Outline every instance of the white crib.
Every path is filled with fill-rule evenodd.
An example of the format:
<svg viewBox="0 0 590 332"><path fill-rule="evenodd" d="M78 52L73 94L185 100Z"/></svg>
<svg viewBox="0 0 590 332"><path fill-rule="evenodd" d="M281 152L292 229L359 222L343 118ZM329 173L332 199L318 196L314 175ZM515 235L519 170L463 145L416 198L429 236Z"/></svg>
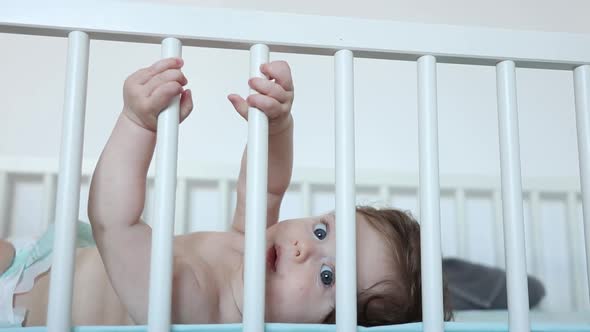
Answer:
<svg viewBox="0 0 590 332"><path fill-rule="evenodd" d="M0 236L8 236L28 227L19 220L27 220L41 229L56 219L57 230L63 229L63 248L56 248L56 252L72 252L73 244L66 240L78 215L84 220L87 183L95 163L94 159L82 160L82 151L89 40L101 40L159 44L165 38L174 45L162 47L179 56L180 46L248 50L259 55L258 62L268 61L267 45L270 51L335 57L336 175L329 169L301 168L295 170L293 183L285 202L288 207L282 216L307 215L331 208L329 203L335 198L338 218L346 225L354 225L353 205L360 202L390 204L406 208L418 215L422 225L423 293L424 324L405 328L438 331L466 328L460 325L443 324L440 262L441 252L471 258L474 247L473 210L478 210L494 238L488 242L488 263L507 267L509 294L509 330L530 331L526 281L526 273L546 274L555 267L542 258L543 226L555 215L566 225L560 229L569 246L561 251L570 258L561 266L568 271L568 281L560 290L568 291L569 311L588 310L590 211L590 39L588 35L426 25L356 19L194 8L190 6L147 3L95 2L54 6L38 1L22 1L0 11L0 32L44 36L69 37L68 73L64 123L64 139L60 168L56 158L29 158L0 156ZM418 90L420 173L405 174L385 169L358 169L355 177L353 57L359 59L376 59L416 62ZM496 67L502 178L465 175L439 175L437 100L437 64L460 64ZM515 71L515 67L556 70L573 72L578 134L580 178L546 178L521 176ZM203 164L180 160L176 171L176 125L172 122L169 135L159 128L159 155L170 153L156 169L169 165L166 200L168 207L152 209L155 192L148 197L147 221L151 221L163 247L169 246L173 230L170 226L158 232L158 219L149 216L165 213L176 220L175 233L208 229L224 230L227 226L235 200L232 196L238 165ZM52 285L48 330L61 331L69 328L72 263L63 259L54 263L53 273L61 273L63 283ZM356 307L355 280L339 280L337 331L356 331ZM244 330L260 331L264 326L262 313L264 284L248 287L255 295L245 296ZM169 318L164 313L168 304L162 302L149 309L159 313L150 316L149 330L169 329ZM154 240L154 251L165 253L151 265L163 264L156 272L163 281L151 284L169 285L169 249L158 249L158 240ZM249 167L261 181L248 195L265 194L265 167ZM339 258L339 274L354 275L355 261ZM44 204L37 214L21 215L18 211L25 210L22 200ZM248 218L249 225L261 220L266 207L260 205ZM246 259L263 267L261 250L258 246ZM340 227L338 238L354 239L354 228ZM257 138L264 145L265 132L251 128L250 142ZM245 281L260 282L263 269L254 269ZM215 201L216 211L212 216L197 207ZM355 257L348 247L338 249L338 257ZM263 234L264 225L258 222L247 234ZM467 328L501 330L506 326L481 325ZM214 219L215 224L195 225L195 220ZM155 287L149 291L169 295L169 289ZM568 330L569 325L557 325L554 330ZM259 164L264 165L266 156L259 154ZM590 324L571 328L590 329ZM58 169L65 173L57 180ZM261 243L254 238L247 243ZM365 84L357 79L355 85Z"/></svg>

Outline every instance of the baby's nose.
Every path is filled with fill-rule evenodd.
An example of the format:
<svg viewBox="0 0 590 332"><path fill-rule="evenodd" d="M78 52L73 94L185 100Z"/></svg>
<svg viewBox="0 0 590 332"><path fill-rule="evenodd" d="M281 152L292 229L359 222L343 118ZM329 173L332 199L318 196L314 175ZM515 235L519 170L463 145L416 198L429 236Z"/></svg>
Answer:
<svg viewBox="0 0 590 332"><path fill-rule="evenodd" d="M294 247L294 257L297 262L304 262L308 258L310 254L310 250L309 245L300 241L295 240L293 243Z"/></svg>

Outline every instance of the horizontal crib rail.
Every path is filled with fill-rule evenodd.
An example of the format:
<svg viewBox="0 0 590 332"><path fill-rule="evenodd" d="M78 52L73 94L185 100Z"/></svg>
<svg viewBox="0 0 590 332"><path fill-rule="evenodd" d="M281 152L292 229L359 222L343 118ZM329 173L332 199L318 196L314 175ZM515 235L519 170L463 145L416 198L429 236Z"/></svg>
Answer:
<svg viewBox="0 0 590 332"><path fill-rule="evenodd" d="M237 181L239 164L209 164L199 161L179 161L177 177L190 181L215 183L222 180L232 182ZM369 187L386 186L409 190L415 190L419 184L419 177L417 173L409 173L390 171L379 169L360 169L356 170L356 184L358 188ZM447 174L441 173L440 178L441 191L446 194L459 188L471 194L478 193L485 194L500 188L500 177L491 175ZM11 175L22 175L39 176L58 173L58 160L54 158L20 157L0 156L0 173L5 173ZM580 180L576 177L561 176L549 177L531 177L523 176L523 192L536 191L545 194L560 194L568 192L580 193ZM333 169L308 167L306 168L294 168L291 182L295 185L312 184L316 186L325 186L330 187L334 185L334 173ZM88 157L82 161L82 177L90 177L95 167L97 160ZM148 172L148 177L153 178L155 174L153 164Z"/></svg>
<svg viewBox="0 0 590 332"><path fill-rule="evenodd" d="M332 55L341 48L353 51L356 58L372 58L416 61L421 55L434 55L439 63L455 63L493 66L504 60L514 60L517 67L570 70L580 65L590 64L590 34L517 30L436 24L427 24L365 19L225 9L200 8L190 4L170 4L141 1L116 1L112 0L59 3L40 0L20 0L3 6L0 12L0 32L9 33L66 37L70 31L85 31L93 40L108 40L159 44L166 36L180 39L185 46L196 46L247 50L251 45L261 43L271 47L271 51L323 55Z"/></svg>

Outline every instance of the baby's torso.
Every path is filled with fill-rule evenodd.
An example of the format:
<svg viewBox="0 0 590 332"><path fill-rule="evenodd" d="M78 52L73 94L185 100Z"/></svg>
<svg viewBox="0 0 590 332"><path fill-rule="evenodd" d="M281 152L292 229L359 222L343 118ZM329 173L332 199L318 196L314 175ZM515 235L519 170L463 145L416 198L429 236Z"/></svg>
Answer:
<svg viewBox="0 0 590 332"><path fill-rule="evenodd" d="M238 249L243 247L243 235L235 233L222 232L224 233L195 233L176 237L174 245L175 255L188 265L194 272L201 285L206 286L201 288L200 294L188 294L194 296L196 305L191 308L190 314L195 313L195 323L205 323L204 319L212 319L227 322L234 321L238 322L235 310L229 304L227 289L218 289L224 285L219 279L234 269L239 267L242 261L242 255ZM77 249L72 308L72 320L74 325L127 325L133 323L110 283L98 251L95 247ZM38 277L32 290L26 293L15 296L15 307L26 307L28 311L26 321L26 326L45 325L46 321L49 286L51 271ZM189 310L184 308L173 308L174 311L183 310ZM198 308L206 303L209 308ZM208 312L208 316L199 315L203 312Z"/></svg>

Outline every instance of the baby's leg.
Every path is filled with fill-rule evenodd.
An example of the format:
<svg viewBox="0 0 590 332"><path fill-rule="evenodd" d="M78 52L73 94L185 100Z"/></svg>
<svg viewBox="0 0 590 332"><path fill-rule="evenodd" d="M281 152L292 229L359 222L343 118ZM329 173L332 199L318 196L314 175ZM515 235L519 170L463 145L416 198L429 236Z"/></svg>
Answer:
<svg viewBox="0 0 590 332"><path fill-rule="evenodd" d="M4 240L0 239L0 274L1 274L6 271L11 264L14 257L15 251L13 246L11 243Z"/></svg>

